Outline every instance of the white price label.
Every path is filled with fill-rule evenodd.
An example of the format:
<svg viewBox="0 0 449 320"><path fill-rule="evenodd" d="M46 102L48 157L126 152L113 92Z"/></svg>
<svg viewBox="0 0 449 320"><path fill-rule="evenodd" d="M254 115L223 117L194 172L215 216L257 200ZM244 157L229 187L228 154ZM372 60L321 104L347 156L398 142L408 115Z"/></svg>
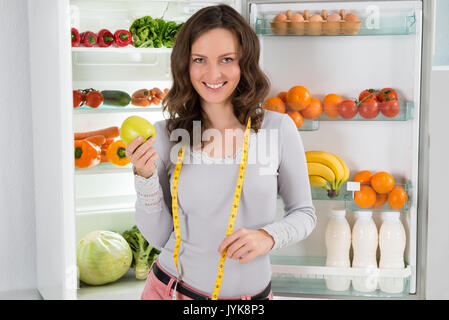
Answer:
<svg viewBox="0 0 449 320"><path fill-rule="evenodd" d="M360 182L353 182L348 181L347 184L347 191L360 191Z"/></svg>

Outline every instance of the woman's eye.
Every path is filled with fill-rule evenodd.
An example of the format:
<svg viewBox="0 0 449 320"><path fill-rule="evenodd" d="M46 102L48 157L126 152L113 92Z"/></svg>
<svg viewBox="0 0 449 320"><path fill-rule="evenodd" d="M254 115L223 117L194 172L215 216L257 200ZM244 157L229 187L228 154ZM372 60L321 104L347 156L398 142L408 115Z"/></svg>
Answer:
<svg viewBox="0 0 449 320"><path fill-rule="evenodd" d="M195 58L192 60L196 63L201 63L202 61L202 58ZM201 60L201 61L197 61L200 60Z"/></svg>
<svg viewBox="0 0 449 320"><path fill-rule="evenodd" d="M232 62L233 60L234 59L227 57L229 58L225 58L222 60L225 60L227 62Z"/></svg>

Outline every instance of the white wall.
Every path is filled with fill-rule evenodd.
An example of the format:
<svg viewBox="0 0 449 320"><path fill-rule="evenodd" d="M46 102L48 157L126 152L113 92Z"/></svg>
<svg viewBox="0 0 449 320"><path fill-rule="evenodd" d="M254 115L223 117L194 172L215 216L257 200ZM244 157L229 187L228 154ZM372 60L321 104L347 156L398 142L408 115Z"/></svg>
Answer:
<svg viewBox="0 0 449 320"><path fill-rule="evenodd" d="M447 93L449 89L449 65L446 70L436 70L432 71L431 85L431 95L429 125L430 130L429 182L428 230L426 284L426 299L449 299L449 275L448 271L449 257L449 206L447 200L447 181L449 181L449 154L448 129L447 120L449 117L449 104L447 98Z"/></svg>
<svg viewBox="0 0 449 320"><path fill-rule="evenodd" d="M27 0L0 0L0 27L3 37L0 47L0 213L0 292L36 288L35 235L34 194L31 111L31 99L29 73L28 21Z"/></svg>
<svg viewBox="0 0 449 320"><path fill-rule="evenodd" d="M435 55L433 63L436 66L449 66L449 0L436 0L436 21L435 28L436 26L435 41Z"/></svg>

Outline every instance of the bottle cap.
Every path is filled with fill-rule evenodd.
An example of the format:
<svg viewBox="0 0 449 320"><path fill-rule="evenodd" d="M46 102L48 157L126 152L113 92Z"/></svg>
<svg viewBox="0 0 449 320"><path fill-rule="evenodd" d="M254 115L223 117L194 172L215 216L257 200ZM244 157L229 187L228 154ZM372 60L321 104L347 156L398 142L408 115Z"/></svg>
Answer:
<svg viewBox="0 0 449 320"><path fill-rule="evenodd" d="M331 217L332 216L345 217L346 214L346 210L345 209L335 208L330 212Z"/></svg>
<svg viewBox="0 0 449 320"><path fill-rule="evenodd" d="M356 216L363 217L371 217L372 215L372 211L354 211L354 213Z"/></svg>
<svg viewBox="0 0 449 320"><path fill-rule="evenodd" d="M399 219L400 217L400 212L395 212L391 211L393 212L382 212L381 216L383 220L388 219Z"/></svg>

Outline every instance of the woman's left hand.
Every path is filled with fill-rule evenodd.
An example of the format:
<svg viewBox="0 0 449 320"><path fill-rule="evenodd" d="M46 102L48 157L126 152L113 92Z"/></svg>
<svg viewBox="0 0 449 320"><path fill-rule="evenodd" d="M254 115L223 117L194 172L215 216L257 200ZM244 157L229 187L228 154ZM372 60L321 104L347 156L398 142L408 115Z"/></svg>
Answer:
<svg viewBox="0 0 449 320"><path fill-rule="evenodd" d="M227 248L227 257L231 259L239 259L241 264L248 263L256 257L268 253L274 245L274 238L263 229L252 230L241 228L224 239L218 247L218 253L221 255L225 248Z"/></svg>

